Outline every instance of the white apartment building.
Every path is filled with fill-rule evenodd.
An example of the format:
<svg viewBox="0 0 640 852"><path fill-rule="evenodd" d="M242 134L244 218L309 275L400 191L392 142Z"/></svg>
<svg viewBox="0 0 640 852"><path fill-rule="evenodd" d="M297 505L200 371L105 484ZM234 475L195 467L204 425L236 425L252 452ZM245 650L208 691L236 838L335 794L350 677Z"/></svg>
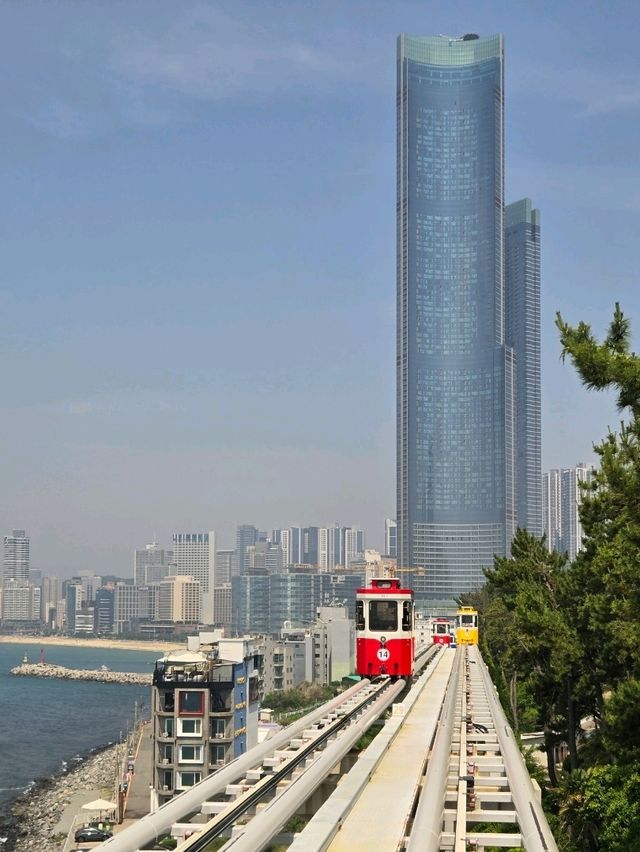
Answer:
<svg viewBox="0 0 640 852"><path fill-rule="evenodd" d="M213 590L217 583L215 574L216 558L216 535L214 530L204 533L177 533L173 535L173 557L174 563L173 574L191 577L199 583L202 596L199 619L205 624L213 624Z"/></svg>
<svg viewBox="0 0 640 852"><path fill-rule="evenodd" d="M2 583L2 594L0 606L0 616L2 621L13 622L37 622L40 618L40 599L41 595L40 588L24 580L9 578L5 578Z"/></svg>
<svg viewBox="0 0 640 852"><path fill-rule="evenodd" d="M115 633L129 632L136 621L154 619L152 590L148 587L140 587L119 582L114 589L114 618L113 629Z"/></svg>
<svg viewBox="0 0 640 852"><path fill-rule="evenodd" d="M25 530L14 529L11 534L4 537L4 567L3 574L4 578L29 581L30 554L30 539L26 534Z"/></svg>
<svg viewBox="0 0 640 852"><path fill-rule="evenodd" d="M175 623L198 624L201 619L201 586L200 581L190 576L176 575L165 578L159 585L158 600L158 616L161 621L171 621ZM213 601L213 588L210 595Z"/></svg>
<svg viewBox="0 0 640 852"><path fill-rule="evenodd" d="M213 622L216 627L230 628L232 623L232 586L230 582L214 588L213 597Z"/></svg>

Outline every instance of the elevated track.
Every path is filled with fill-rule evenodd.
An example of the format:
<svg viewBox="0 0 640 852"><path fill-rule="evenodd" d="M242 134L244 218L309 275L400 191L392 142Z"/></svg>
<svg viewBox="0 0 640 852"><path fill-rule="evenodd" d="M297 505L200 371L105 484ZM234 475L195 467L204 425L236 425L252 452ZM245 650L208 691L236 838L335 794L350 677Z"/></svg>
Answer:
<svg viewBox="0 0 640 852"><path fill-rule="evenodd" d="M159 836L170 832L179 839L178 852L203 852L212 848L233 852L258 852L273 842L288 844L291 852L357 852L361 850L422 852L484 850L491 847L522 848L531 852L558 852L541 806L539 792L534 786L476 645L439 651L431 645L418 651L414 683L364 680L225 767L100 846L109 852L134 852L152 847ZM377 735L322 803L309 809L308 804L364 733L391 707L393 711ZM303 830L292 838L282 832L286 822L306 805L313 815Z"/></svg>

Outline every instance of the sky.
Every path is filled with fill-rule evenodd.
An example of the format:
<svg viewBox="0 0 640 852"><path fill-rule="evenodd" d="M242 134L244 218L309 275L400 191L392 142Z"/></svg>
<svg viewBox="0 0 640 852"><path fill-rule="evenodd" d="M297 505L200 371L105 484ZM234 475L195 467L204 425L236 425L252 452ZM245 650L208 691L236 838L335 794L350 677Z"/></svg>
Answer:
<svg viewBox="0 0 640 852"><path fill-rule="evenodd" d="M156 539L168 546L173 532L216 529L219 547L234 547L236 523L262 527L339 523L364 526L370 546L383 547L384 518L395 514L395 40L399 31L415 35L505 33L506 202L529 195L542 218L543 468L593 459L592 445L620 421L612 397L583 390L570 363L562 364L554 319L557 309L569 322L588 321L601 336L618 299L638 332L640 317L637 261L640 227L640 54L636 48L640 8L633 2L402 2L398 0L326 0L287 2L93 2L6 0L0 6L0 183L0 311L0 530L28 529L33 565L65 577L80 570L130 575L134 548Z"/></svg>

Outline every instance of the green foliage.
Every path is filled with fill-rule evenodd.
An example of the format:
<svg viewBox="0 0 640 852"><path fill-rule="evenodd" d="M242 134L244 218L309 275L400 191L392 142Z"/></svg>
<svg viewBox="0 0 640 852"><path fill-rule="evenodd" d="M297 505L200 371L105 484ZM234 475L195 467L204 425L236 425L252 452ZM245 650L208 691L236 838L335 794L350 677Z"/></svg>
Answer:
<svg viewBox="0 0 640 852"><path fill-rule="evenodd" d="M612 694L606 706L607 725L603 733L603 740L606 750L616 762L634 764L640 767L640 679L630 678L620 684Z"/></svg>
<svg viewBox="0 0 640 852"><path fill-rule="evenodd" d="M307 817L295 815L285 823L282 830L293 834L301 832L307 824L310 819Z"/></svg>
<svg viewBox="0 0 640 852"><path fill-rule="evenodd" d="M562 801L559 814L560 827L575 845L575 850L605 850L609 852L640 852L640 771L638 767L610 765L592 767L585 770L579 770L566 777L562 790Z"/></svg>
<svg viewBox="0 0 640 852"><path fill-rule="evenodd" d="M339 692L339 688L311 684L306 682L292 689L276 691L266 694L262 702L262 706L281 712L293 711L312 706L318 703L323 703L331 698Z"/></svg>
<svg viewBox="0 0 640 852"><path fill-rule="evenodd" d="M362 735L354 745L353 750L358 753L365 750L368 746L382 729L382 725L374 724Z"/></svg>

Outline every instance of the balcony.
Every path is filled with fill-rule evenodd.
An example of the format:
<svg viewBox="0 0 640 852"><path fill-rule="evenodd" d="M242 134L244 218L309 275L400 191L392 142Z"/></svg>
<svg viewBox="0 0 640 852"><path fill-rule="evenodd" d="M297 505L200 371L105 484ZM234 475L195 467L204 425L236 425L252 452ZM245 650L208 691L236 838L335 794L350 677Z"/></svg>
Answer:
<svg viewBox="0 0 640 852"><path fill-rule="evenodd" d="M158 742L163 742L170 743L175 742L175 735L160 731L157 735Z"/></svg>
<svg viewBox="0 0 640 852"><path fill-rule="evenodd" d="M226 729L223 732L215 731L211 733L209 740L212 743L222 743L226 741L231 741L233 738L231 731Z"/></svg>
<svg viewBox="0 0 640 852"><path fill-rule="evenodd" d="M201 663L183 664L174 664L169 661L162 660L156 664L153 677L153 684L158 687L169 688L210 685L215 684L233 684L233 666L212 661L205 661Z"/></svg>

